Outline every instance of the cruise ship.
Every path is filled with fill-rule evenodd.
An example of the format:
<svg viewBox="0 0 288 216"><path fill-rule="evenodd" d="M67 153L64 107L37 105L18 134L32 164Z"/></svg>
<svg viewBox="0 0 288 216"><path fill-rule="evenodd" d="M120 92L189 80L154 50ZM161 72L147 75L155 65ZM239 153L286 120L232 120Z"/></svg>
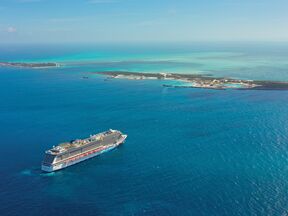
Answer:
<svg viewBox="0 0 288 216"><path fill-rule="evenodd" d="M41 169L46 172L51 172L62 169L80 162L98 155L113 149L123 143L127 137L127 135L123 134L119 131L110 129L110 130L98 134L92 135L85 139L79 139L69 142L62 143L46 151L45 154L44 160L43 160Z"/></svg>

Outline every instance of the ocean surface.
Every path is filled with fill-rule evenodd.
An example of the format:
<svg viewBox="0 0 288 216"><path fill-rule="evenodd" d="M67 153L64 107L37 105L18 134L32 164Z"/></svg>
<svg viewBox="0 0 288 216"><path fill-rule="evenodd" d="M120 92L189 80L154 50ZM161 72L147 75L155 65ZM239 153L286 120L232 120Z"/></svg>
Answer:
<svg viewBox="0 0 288 216"><path fill-rule="evenodd" d="M288 91L250 91L166 88L162 87L164 81L150 80L141 80L133 81L116 79L105 81L105 77L93 74L92 71L113 71L194 73L250 79L288 81L288 44L243 44L207 43L209 44L126 45L56 45L0 45L0 61L18 61L37 62L56 61L62 63L63 67L39 69L0 67L0 143L1 147L0 168L0 216L93 215L230 215L288 215ZM60 142L85 137L110 128L117 129L129 134L126 143L114 150L58 172L47 174L40 172L40 166L45 150ZM81 79L86 75L90 79Z"/></svg>

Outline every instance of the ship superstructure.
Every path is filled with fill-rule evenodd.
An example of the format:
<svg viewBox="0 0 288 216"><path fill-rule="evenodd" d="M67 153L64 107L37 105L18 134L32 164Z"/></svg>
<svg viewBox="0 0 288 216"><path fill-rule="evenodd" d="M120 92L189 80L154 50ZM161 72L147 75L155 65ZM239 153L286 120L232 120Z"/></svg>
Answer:
<svg viewBox="0 0 288 216"><path fill-rule="evenodd" d="M42 163L42 170L46 172L51 172L62 169L80 162L113 149L124 142L128 135L123 134L119 131L110 129L110 130L94 135L90 135L90 137L85 139L79 139L68 142L62 143L46 151L44 159Z"/></svg>

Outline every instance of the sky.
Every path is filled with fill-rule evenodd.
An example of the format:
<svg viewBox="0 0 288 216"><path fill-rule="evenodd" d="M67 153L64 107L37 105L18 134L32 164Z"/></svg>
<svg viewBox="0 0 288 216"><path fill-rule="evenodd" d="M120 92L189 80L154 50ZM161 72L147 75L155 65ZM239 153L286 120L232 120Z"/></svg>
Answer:
<svg viewBox="0 0 288 216"><path fill-rule="evenodd" d="M108 42L178 42L201 41L288 41L288 0L0 0L0 43L38 43L91 42L95 43Z"/></svg>

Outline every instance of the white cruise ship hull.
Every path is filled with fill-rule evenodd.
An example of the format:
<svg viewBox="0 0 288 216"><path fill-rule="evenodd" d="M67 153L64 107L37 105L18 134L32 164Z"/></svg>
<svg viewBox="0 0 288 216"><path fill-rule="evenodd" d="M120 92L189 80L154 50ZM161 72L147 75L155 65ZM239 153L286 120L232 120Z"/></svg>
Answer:
<svg viewBox="0 0 288 216"><path fill-rule="evenodd" d="M117 143L109 145L109 146L102 147L77 155L71 158L66 159L66 160L55 163L52 164L48 166L49 165L42 164L41 169L42 171L47 172L52 172L63 169L65 168L81 162L88 159L104 153L109 151L115 148L124 142L127 136L128 135L123 135L122 139L120 139Z"/></svg>

